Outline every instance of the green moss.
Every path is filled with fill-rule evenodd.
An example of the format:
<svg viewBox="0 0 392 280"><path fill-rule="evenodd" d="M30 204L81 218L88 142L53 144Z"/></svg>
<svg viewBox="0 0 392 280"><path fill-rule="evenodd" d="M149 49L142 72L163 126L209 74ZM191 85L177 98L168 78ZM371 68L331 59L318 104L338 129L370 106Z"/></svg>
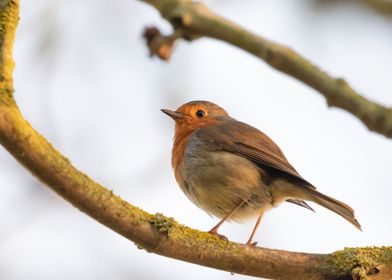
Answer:
<svg viewBox="0 0 392 280"><path fill-rule="evenodd" d="M3 4L0 8L0 37L4 36L8 31L15 30L16 27L18 22L18 14L19 6L17 1L13 0L9 0L8 3ZM4 1L2 2L6 2L8 1Z"/></svg>
<svg viewBox="0 0 392 280"><path fill-rule="evenodd" d="M338 86L344 87L348 86L348 83L343 79L345 78L336 78L335 81Z"/></svg>
<svg viewBox="0 0 392 280"><path fill-rule="evenodd" d="M3 98L3 96L10 101L9 97L13 92L12 74L14 67L14 63L12 57L12 52L15 33L16 27L18 22L18 18L19 8L18 1L14 0L9 0L8 2L4 1L1 2L0 11L0 97ZM4 100L4 104L8 100Z"/></svg>
<svg viewBox="0 0 392 280"><path fill-rule="evenodd" d="M4 88L4 84L3 86L0 80L0 105L12 106L16 107L16 103L13 96L13 89L11 88Z"/></svg>
<svg viewBox="0 0 392 280"><path fill-rule="evenodd" d="M155 215L149 215L148 217L148 221L154 229L155 228L159 232L168 236L175 222L173 218L169 218L160 213L156 213Z"/></svg>
<svg viewBox="0 0 392 280"><path fill-rule="evenodd" d="M153 215L147 213L147 220L153 228L154 228L160 233L165 235L172 239L180 239L186 242L189 242L189 245L196 244L203 244L207 246L212 245L216 246L223 249L227 248L228 244L233 244L225 240L221 239L219 236L206 232L195 230L183 225L181 225L172 218L169 218L160 213L157 213Z"/></svg>
<svg viewBox="0 0 392 280"><path fill-rule="evenodd" d="M363 248L345 248L344 250L338 251L332 254L329 260L329 262L334 272L338 275L342 277L350 276L354 279L367 279L367 275L376 274L383 265L392 264L392 247L367 247Z"/></svg>

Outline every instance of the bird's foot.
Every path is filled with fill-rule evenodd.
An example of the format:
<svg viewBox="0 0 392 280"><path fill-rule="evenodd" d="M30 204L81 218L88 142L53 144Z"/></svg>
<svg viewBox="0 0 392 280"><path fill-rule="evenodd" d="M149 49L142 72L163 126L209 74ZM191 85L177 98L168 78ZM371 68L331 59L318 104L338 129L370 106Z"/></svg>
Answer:
<svg viewBox="0 0 392 280"><path fill-rule="evenodd" d="M228 238L227 237L223 235L218 233L217 231L212 229L213 230L208 231L208 233L216 235L216 236L225 241L228 241Z"/></svg>
<svg viewBox="0 0 392 280"><path fill-rule="evenodd" d="M256 247L257 243L257 241L253 242L249 241L246 243L247 246L252 247Z"/></svg>

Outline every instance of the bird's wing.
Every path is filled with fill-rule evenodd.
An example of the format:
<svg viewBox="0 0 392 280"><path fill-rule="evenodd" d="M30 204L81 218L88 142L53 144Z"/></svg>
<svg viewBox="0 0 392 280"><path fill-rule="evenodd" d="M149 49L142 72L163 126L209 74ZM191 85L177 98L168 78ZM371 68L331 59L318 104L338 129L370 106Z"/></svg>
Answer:
<svg viewBox="0 0 392 280"><path fill-rule="evenodd" d="M271 168L271 169L279 172L283 175L299 180L305 187L316 188L305 180L301 176L288 161L281 150L266 134L251 126L231 118L228 118L211 126L203 127L196 132L196 137L210 144L214 149L227 151L244 156L258 165Z"/></svg>

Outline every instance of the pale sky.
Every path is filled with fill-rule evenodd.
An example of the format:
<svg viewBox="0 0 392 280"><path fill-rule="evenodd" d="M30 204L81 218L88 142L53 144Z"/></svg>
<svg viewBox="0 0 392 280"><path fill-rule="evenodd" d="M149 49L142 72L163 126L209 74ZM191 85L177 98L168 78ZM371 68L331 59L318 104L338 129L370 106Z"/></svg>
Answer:
<svg viewBox="0 0 392 280"><path fill-rule="evenodd" d="M174 126L171 119L161 113L160 108L174 109L183 103L193 100L209 100L222 106L235 118L259 128L277 142L298 172L324 193L345 202L354 209L363 229L363 233L337 215L312 203L316 214L294 205L284 204L266 214L255 238L260 246L277 249L326 253L346 247L392 245L391 198L392 140L368 131L362 123L345 111L327 107L324 98L312 89L294 79L276 71L263 62L239 49L211 39L202 39L191 43L179 41L169 63L150 58L141 36L143 27L154 24L166 31L171 29L153 8L139 1L130 0L108 1L93 0L77 1L46 0L26 1L21 0L21 18L15 44L15 97L24 115L43 135L81 170L131 203L153 213L160 212L196 229L209 230L217 221L189 202L176 183L169 163ZM0 147L0 278L9 280L32 279L196 279L251 279L246 276L236 275L154 255L138 249L134 244L91 219L42 185ZM359 92L370 99L392 107L391 81L392 65L392 19L351 3L321 6L310 0L217 1L206 1L213 10L265 37L290 46L335 77L343 77ZM232 241L246 242L254 224L253 220L243 224L228 223L220 231Z"/></svg>

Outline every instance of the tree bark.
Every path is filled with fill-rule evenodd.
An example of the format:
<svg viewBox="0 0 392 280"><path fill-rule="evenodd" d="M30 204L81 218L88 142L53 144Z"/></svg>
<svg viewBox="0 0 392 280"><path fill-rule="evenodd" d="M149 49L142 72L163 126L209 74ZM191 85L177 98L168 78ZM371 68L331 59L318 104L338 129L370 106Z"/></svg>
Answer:
<svg viewBox="0 0 392 280"><path fill-rule="evenodd" d="M18 20L19 0L0 0L0 143L33 175L76 207L94 219L132 241L139 247L153 253L235 273L277 279L390 279L392 271L392 247L370 248L352 248L330 254L317 254L301 253L247 246L220 239L214 235L188 228L161 214L152 215L130 204L95 182L82 172L78 170L24 119L17 106L13 96L12 72L14 65L12 57L13 41Z"/></svg>

